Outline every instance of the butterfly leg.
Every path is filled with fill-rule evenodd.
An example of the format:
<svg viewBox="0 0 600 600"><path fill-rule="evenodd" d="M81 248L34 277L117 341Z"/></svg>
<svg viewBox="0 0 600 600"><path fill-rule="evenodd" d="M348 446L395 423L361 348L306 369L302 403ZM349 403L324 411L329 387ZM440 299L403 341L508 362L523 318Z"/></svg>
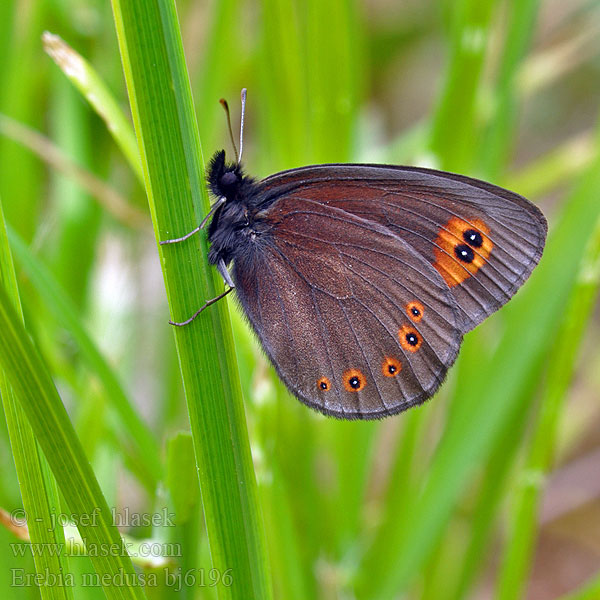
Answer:
<svg viewBox="0 0 600 600"><path fill-rule="evenodd" d="M196 233L200 231L201 227L202 226L199 226L187 234L181 237L167 240L163 240L159 242L160 245L164 245L169 244L181 242L189 238L195 234Z"/></svg>
<svg viewBox="0 0 600 600"><path fill-rule="evenodd" d="M208 301L188 319L182 322L169 321L170 324L179 327L184 326L190 323L203 311L209 306L217 302L231 292L235 287L234 283L223 259L220 259L217 267L225 282L230 288L216 297Z"/></svg>
<svg viewBox="0 0 600 600"><path fill-rule="evenodd" d="M160 241L159 244L163 245L181 242L186 240L204 228L209 220L220 206L225 203L227 197L223 196L216 201L213 205L208 213L202 221L200 225L185 235L181 237L167 240Z"/></svg>
<svg viewBox="0 0 600 600"><path fill-rule="evenodd" d="M223 259L220 259L217 265L217 269L223 278L224 282L232 288L236 288L234 283Z"/></svg>
<svg viewBox="0 0 600 600"><path fill-rule="evenodd" d="M180 327L187 325L192 322L195 318L209 306L215 303L224 297L231 292L234 288L231 287L216 297L209 300L197 311L188 319L182 322L169 321L170 324L175 326Z"/></svg>

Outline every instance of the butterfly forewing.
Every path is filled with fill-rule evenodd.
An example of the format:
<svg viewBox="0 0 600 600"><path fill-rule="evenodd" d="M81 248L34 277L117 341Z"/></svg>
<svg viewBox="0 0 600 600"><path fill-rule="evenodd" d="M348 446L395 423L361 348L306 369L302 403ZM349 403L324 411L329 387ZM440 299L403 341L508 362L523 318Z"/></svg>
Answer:
<svg viewBox="0 0 600 600"><path fill-rule="evenodd" d="M234 263L234 274L239 298L264 347L285 383L301 400L323 412L345 418L376 418L399 412L430 397L440 384L457 354L462 336L459 308L439 271L400 237L385 227L345 211L292 193L268 205L261 217L270 227L260 244L260 248L250 260L254 267L252 274L240 263Z"/></svg>
<svg viewBox="0 0 600 600"><path fill-rule="evenodd" d="M432 170L405 167L357 165L322 165L283 172L262 181L264 199L268 204L275 195L277 204L287 197L300 198L340 209L386 228L398 236L435 268L456 300L461 314L462 332L468 331L508 301L529 275L541 257L547 228L545 219L536 207L521 196L478 180Z"/></svg>

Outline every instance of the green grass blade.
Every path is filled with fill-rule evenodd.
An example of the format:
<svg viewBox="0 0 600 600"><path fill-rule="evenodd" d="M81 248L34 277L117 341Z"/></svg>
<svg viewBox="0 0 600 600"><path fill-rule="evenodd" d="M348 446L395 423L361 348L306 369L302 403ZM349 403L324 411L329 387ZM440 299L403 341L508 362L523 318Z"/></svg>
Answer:
<svg viewBox="0 0 600 600"><path fill-rule="evenodd" d="M143 176L138 149L133 129L116 100L104 82L90 64L58 36L46 31L42 37L45 50L89 103L97 114L105 121L108 130L119 147L139 181L143 183Z"/></svg>
<svg viewBox="0 0 600 600"><path fill-rule="evenodd" d="M25 513L28 517L27 522L30 542L41 548L60 548L65 542L62 527L54 527L53 518L60 506L58 491L35 439L33 432L4 372L0 368L0 394L2 401ZM16 310L19 320L23 319L14 268L8 242L3 212L0 203L0 283L6 290L10 301ZM33 553L37 573L50 582L53 577L56 582L61 581L61 575L68 574L68 562L64 553ZM43 585L40 590L43 599L68 599L73 597L72 588L67 585L52 587Z"/></svg>
<svg viewBox="0 0 600 600"><path fill-rule="evenodd" d="M118 531L112 522L112 515L51 378L9 300L6 290L2 285L0 292L0 364L24 411L35 436L43 451L72 514L79 518L78 529L85 543L107 598L115 599L144 598L142 590L137 584L137 576ZM125 585L118 585L119 576L127 578Z"/></svg>
<svg viewBox="0 0 600 600"><path fill-rule="evenodd" d="M220 598L269 598L271 593L262 523L226 304L222 302L207 311L189 326L175 330L176 340L195 449L213 566L220 573L234 573L231 585L222 584L217 587ZM157 239L168 239L194 229L207 207L200 157L201 150L174 4L169 1L113 0L113 8L132 112L142 158L147 194ZM159 248L164 277L172 318L179 321L194 313L207 299L215 296L214 273L207 264L204 234L180 244Z"/></svg>
<svg viewBox="0 0 600 600"><path fill-rule="evenodd" d="M295 526L291 508L293 503L285 486L285 478L279 471L275 462L272 468L272 481L263 485L261 497L265 508L265 518L269 532L269 536L271 568L275 574L274 581L276 597L291 600L302 600L315 597L314 580L306 577L300 552L300 539L304 537L302 532L299 532Z"/></svg>
<svg viewBox="0 0 600 600"><path fill-rule="evenodd" d="M509 189L519 190L520 194L528 198L541 196L562 185L566 184L575 179L584 172L598 158L599 150L593 136L593 131L577 135L528 164L517 172L511 174L504 178L503 185Z"/></svg>
<svg viewBox="0 0 600 600"><path fill-rule="evenodd" d="M404 511L399 511L398 507L403 505L407 497L412 493L415 486L415 464L418 458L419 445L424 443L423 431L428 415L426 411L413 411L406 414L395 450L393 462L390 470L389 481L381 509L381 516L361 563L361 573L367 573L375 580L391 570L396 562L395 549L400 543L403 534L402 528L397 526L398 521L406 517Z"/></svg>
<svg viewBox="0 0 600 600"><path fill-rule="evenodd" d="M495 0L461 0L452 4L455 8L451 25L450 56L444 85L434 117L431 135L430 148L438 158L443 169L460 172L470 165L475 148L473 142L476 132L475 126L476 122L475 115L476 99L488 42L490 21L493 9L497 3Z"/></svg>
<svg viewBox="0 0 600 600"><path fill-rule="evenodd" d="M484 566L487 555L486 551L492 537L506 491L511 470L520 448L519 442L528 422L522 408L515 403L513 412L508 419L503 435L499 436L482 471L491 475L484 478L477 495L475 507L470 516L468 525L469 541L466 549L458 562L456 582L453 590L446 585L446 599L459 600L468 596L468 592Z"/></svg>
<svg viewBox="0 0 600 600"><path fill-rule="evenodd" d="M193 441L189 432L179 432L167 441L166 484L175 515L175 526L163 529L169 529L163 534L169 542L179 545L178 567L182 573L193 572L198 569L200 544L199 539L205 540L205 535L201 527L201 514L200 491L198 485ZM184 582L190 598L194 598L194 581Z"/></svg>
<svg viewBox="0 0 600 600"><path fill-rule="evenodd" d="M597 600L600 596L600 574L591 579L591 581L587 583L578 590L572 593L561 596L559 600Z"/></svg>
<svg viewBox="0 0 600 600"><path fill-rule="evenodd" d="M243 51L241 44L241 34L244 24L239 18L241 7L241 0L220 0L214 7L200 66L196 77L191 80L198 79L195 87L196 97L196 114L201 115L199 126L201 139L212 148L216 144L222 147L225 122L224 112L217 100L231 89L232 67L231 57L240 55ZM229 99L233 115L237 115L239 105L237 101L239 89L235 89L235 97ZM251 99L254 95L255 89L249 89ZM227 52L222 51L227 47ZM242 85L248 85L247 81ZM238 120L234 117L234 123Z"/></svg>
<svg viewBox="0 0 600 600"><path fill-rule="evenodd" d="M301 28L306 31L304 44L306 56L307 88L304 92L308 100L311 131L311 162L318 163L351 161L352 157L353 128L356 121L358 92L361 75L362 37L360 31L357 5L347 0L336 0L325 2L318 0L309 0L306 4L305 22Z"/></svg>
<svg viewBox="0 0 600 600"><path fill-rule="evenodd" d="M0 111L19 121L38 125L42 120L38 87L42 83L44 75L38 64L40 22L44 17L46 6L36 1L30 7L21 27L14 26L15 21L18 22L19 4L13 14L13 27L9 49L3 56L3 64L0 89ZM13 224L26 239L31 239L36 228L38 211L41 202L42 178L42 170L28 152L9 140L0 139L0 195L3 199L6 222ZM4 2L3 8L10 3Z"/></svg>
<svg viewBox="0 0 600 600"><path fill-rule="evenodd" d="M556 334L556 342L548 361L548 374L541 400L540 412L526 460L519 478L514 507L511 512L507 538L508 542L500 572L497 593L498 600L508 600L520 596L526 588L528 575L532 560L538 522L538 511L545 480L554 454L558 424L562 415L562 410L585 330L597 300L600 283L600 220L581 264L578 280L575 286L562 323ZM567 345L563 340L570 340Z"/></svg>
<svg viewBox="0 0 600 600"><path fill-rule="evenodd" d="M44 246L44 252L55 276L65 291L81 310L87 303L90 282L96 257L102 210L73 180L52 169L49 174L49 188L48 201L54 208L56 223ZM48 117L51 134L63 156L76 156L81 165L91 166L94 153L89 134L90 126L89 111L80 98L78 92L54 69L51 79L50 104Z"/></svg>
<svg viewBox="0 0 600 600"><path fill-rule="evenodd" d="M139 476L151 494L155 490L162 471L162 465L158 445L153 434L132 405L116 373L106 360L82 324L75 306L40 260L36 258L16 232L10 231L9 238L16 257L46 306L61 325L72 335L83 358L102 383L109 403L117 415L121 431L125 433L124 445L130 445L129 438L135 443L134 462L140 466Z"/></svg>
<svg viewBox="0 0 600 600"><path fill-rule="evenodd" d="M552 324L559 321L574 282L573 264L579 264L600 210L595 195L600 182L600 169L594 164L572 196L556 229L548 242L543 259L527 286L504 310L507 325L501 342L493 357L494 368L491 372L483 369L481 364L459 383L457 395L462 400L454 407L451 426L447 427L437 450L422 491L405 509L411 516L396 552L398 568L390 572L373 586L370 593L376 598L390 598L411 582L429 556L442 529L449 519L456 501L478 458L487 455L499 435L503 435L516 404L520 404L524 397L532 398L531 390L541 369L543 358L555 333Z"/></svg>
<svg viewBox="0 0 600 600"><path fill-rule="evenodd" d="M259 131L262 141L261 146L268 149L271 155L264 158L267 165L272 165L277 157L277 168L282 169L307 164L311 157L310 151L309 102L307 95L307 70L298 12L294 4L285 0L260 0L263 17L261 25L260 51L261 55L259 63L262 96L258 105L260 112L260 126Z"/></svg>
<svg viewBox="0 0 600 600"><path fill-rule="evenodd" d="M516 108L518 91L515 82L523 58L530 44L539 7L539 0L523 0L507 5L510 12L510 22L506 39L495 92L494 110L490 120L490 125L487 135L482 136L482 168L487 177L495 180L505 165L514 137L514 129L516 117Z"/></svg>

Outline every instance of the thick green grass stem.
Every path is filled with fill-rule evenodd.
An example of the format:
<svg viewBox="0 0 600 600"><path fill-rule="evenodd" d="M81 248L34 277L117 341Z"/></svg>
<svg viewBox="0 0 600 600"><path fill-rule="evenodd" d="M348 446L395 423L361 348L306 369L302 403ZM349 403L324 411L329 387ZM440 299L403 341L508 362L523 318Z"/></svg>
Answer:
<svg viewBox="0 0 600 600"><path fill-rule="evenodd" d="M206 311L190 325L174 331L193 438L213 568L223 577L217 588L219 598L271 598L271 588L262 520L226 303L222 302ZM200 142L174 2L168 0L113 0L113 9L133 118L139 145L147 194L157 240L174 238L194 229L208 208L202 166ZM192 314L208 299L215 296L214 272L207 263L204 233L179 244L158 247L172 320L180 321Z"/></svg>

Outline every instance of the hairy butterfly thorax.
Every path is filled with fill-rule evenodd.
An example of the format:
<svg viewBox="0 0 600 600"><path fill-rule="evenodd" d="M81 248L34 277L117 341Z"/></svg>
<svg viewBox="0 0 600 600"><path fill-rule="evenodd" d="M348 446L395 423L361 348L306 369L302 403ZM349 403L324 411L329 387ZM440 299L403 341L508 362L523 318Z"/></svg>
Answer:
<svg viewBox="0 0 600 600"><path fill-rule="evenodd" d="M225 152L222 150L215 153L209 164L207 175L209 187L218 204L221 199L221 204L214 213L208 231L210 246L208 258L211 263L217 265L222 262L227 266L236 260L248 263L268 240L267 234L270 227L261 216L265 204L260 185L254 178L245 175L239 161L227 163L225 159Z"/></svg>
<svg viewBox="0 0 600 600"><path fill-rule="evenodd" d="M389 165L334 164L309 166L278 173L258 182L244 174L241 166L242 134L235 162L226 163L224 150L215 154L206 173L215 202L200 226L183 237L161 243L183 242L208 224L209 259L218 269L229 289L207 302L190 318L174 325L187 325L210 305L236 288L239 304L282 380L298 399L320 412L343 419L373 419L392 415L424 402L437 391L459 351L463 335L510 300L540 261L548 225L539 209L518 194L468 177L427 169ZM245 99L245 89L242 93L242 128Z"/></svg>

